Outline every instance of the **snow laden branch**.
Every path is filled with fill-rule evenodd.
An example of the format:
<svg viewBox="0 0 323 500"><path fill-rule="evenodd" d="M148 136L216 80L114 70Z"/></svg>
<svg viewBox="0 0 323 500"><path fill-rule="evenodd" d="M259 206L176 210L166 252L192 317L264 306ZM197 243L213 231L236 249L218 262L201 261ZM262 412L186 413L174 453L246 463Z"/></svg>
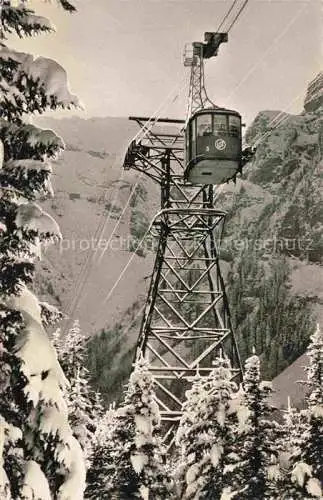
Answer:
<svg viewBox="0 0 323 500"><path fill-rule="evenodd" d="M1 69L0 88L0 116L14 122L21 121L22 117L25 113L32 113L36 112L41 113L48 109L79 107L81 104L77 97L70 92L66 72L58 63L50 59L39 56L35 58L34 56L13 50L2 44L0 51L0 65Z"/></svg>
<svg viewBox="0 0 323 500"><path fill-rule="evenodd" d="M42 16L35 15L34 11L26 7L25 2L18 5L12 5L13 2L6 2L2 8L2 31L9 34L16 33L19 37L36 35L43 32L48 33L56 30L50 20Z"/></svg>

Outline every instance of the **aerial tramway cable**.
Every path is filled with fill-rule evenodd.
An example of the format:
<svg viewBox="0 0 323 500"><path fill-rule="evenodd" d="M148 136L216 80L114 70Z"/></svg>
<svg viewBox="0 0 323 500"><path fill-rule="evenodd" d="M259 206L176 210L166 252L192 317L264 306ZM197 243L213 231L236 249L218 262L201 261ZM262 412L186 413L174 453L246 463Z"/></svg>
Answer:
<svg viewBox="0 0 323 500"><path fill-rule="evenodd" d="M89 251L85 260L84 260L80 271L76 280L76 293L68 309L68 314L71 318L75 311L87 280L91 269L91 260L95 260L98 250L97 248L93 256ZM185 77L183 77L179 84L176 84L175 86L167 96L160 106L145 125L145 131L141 138L145 137L151 128L156 122L167 103L167 102L172 95L175 89L180 85L180 89L174 98L177 98L183 86L182 80L185 85ZM111 209L106 217L102 214L99 220L94 236L95 241L102 238L106 226L111 217L112 210L118 195L118 189L116 186L115 190L116 194L114 200L111 205ZM107 247L110 243L112 238L116 230L119 225L124 214L139 183L139 179L142 175L141 173L138 179L130 194L130 195L122 212L109 237ZM142 131L141 130L131 139L134 141L141 135ZM117 184L120 183L124 175L124 169L122 172L118 180ZM99 258L99 263L100 263L106 250L104 248ZM159 115L155 115L159 112Z"/></svg>
<svg viewBox="0 0 323 500"><path fill-rule="evenodd" d="M74 313L79 302L80 297L83 291L85 284L90 272L92 263L91 261L95 258L95 254L93 255L90 250L89 250L78 275L74 286L76 287L76 292L68 309L68 315L71 321ZM103 212L99 219L94 235L94 241L98 240L102 237L106 224L111 218L112 210L116 200L118 191L116 186L114 193L115 194L113 202L111 203L111 207L106 217ZM117 183L118 185L122 180L124 175L124 171L122 171ZM112 199L112 196L109 198Z"/></svg>
<svg viewBox="0 0 323 500"><path fill-rule="evenodd" d="M77 278L76 293L69 307L68 316L70 317L69 324L72 320L72 317L77 307L85 285L91 270L92 262L95 258L99 249L96 249L94 255L89 252L83 264L80 272ZM186 79L185 76L173 87L159 107L146 124L144 135L141 130L134 136L132 140L136 140L140 135L142 140L147 134L160 117L162 112L167 108L171 99L174 101L173 92L178 89L175 98L181 93L186 84ZM103 213L100 218L94 235L96 240L102 238L105 229L108 221L110 220L113 206L118 194L118 189L116 186L115 190L116 194L110 210L106 217ZM131 200L139 183L142 174L140 174L135 185L132 190L126 203L126 205L118 219L108 240L110 242ZM124 170L122 170L118 183L121 181L124 175ZM99 264L106 250L104 248L99 259Z"/></svg>
<svg viewBox="0 0 323 500"><path fill-rule="evenodd" d="M303 93L300 93L292 100L284 110L279 112L267 125L267 128L271 128L262 134L258 134L255 138L253 144L256 147L269 135L271 134L273 130L277 128L281 125L288 119L290 118L290 116L287 112L295 102L303 97Z"/></svg>
<svg viewBox="0 0 323 500"><path fill-rule="evenodd" d="M245 0L238 12L237 14L231 23L227 30L227 32L228 34L233 27L242 13L248 3L249 0Z"/></svg>
<svg viewBox="0 0 323 500"><path fill-rule="evenodd" d="M288 24L285 27L281 33L275 37L275 38L268 48L264 51L258 59L247 72L244 76L226 98L226 101L231 98L231 97L245 82L249 77L258 67L264 60L272 50L288 31L297 19L300 16L307 6L305 3L298 11Z"/></svg>
<svg viewBox="0 0 323 500"><path fill-rule="evenodd" d="M108 248L114 234L120 223L125 212L128 207L132 197L136 190L139 184L139 181L143 175L143 171L138 176L137 181L132 190L132 192L127 201L109 237L108 241L99 258L98 263L102 261L103 256ZM149 132L149 131L159 119L161 115L162 109L158 116L154 118L150 118L147 123L149 123L149 128L145 123L145 132L140 138L143 139ZM180 93L185 85L182 84L180 88L173 101L177 98ZM135 136L139 137L139 133Z"/></svg>
<svg viewBox="0 0 323 500"><path fill-rule="evenodd" d="M219 33L226 20L229 16L238 0L234 0L231 6L225 15L223 19L219 25L216 31Z"/></svg>

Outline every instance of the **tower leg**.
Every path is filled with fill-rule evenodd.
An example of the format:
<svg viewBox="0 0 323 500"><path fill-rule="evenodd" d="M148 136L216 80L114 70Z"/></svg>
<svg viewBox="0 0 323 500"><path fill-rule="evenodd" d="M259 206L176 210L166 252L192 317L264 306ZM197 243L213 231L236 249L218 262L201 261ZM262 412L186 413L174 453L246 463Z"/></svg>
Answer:
<svg viewBox="0 0 323 500"><path fill-rule="evenodd" d="M137 348L137 356L144 354L150 362L150 369L153 375L157 399L165 426L165 440L171 443L182 413L182 406L185 399L185 392L190 386L192 378L195 374L207 375L212 368L212 361L218 355L220 347L232 361L235 376L241 377L241 367L235 340L231 325L230 316L223 278L220 271L218 251L225 213L212 207L210 197L213 188L197 188L195 196L192 189L181 185L180 192L185 198L174 197L174 191L170 190L167 207L162 210L154 222L152 232L158 239L157 253Z"/></svg>

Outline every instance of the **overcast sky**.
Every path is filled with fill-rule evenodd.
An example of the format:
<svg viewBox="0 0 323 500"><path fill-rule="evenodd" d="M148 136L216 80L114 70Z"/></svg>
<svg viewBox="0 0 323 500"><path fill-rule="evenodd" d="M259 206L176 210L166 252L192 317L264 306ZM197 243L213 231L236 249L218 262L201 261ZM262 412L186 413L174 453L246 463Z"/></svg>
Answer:
<svg viewBox="0 0 323 500"><path fill-rule="evenodd" d="M189 75L181 63L184 44L203 40L204 31L215 31L233 0L75 0L79 12L70 16L47 1L33 0L32 4L40 13L49 15L57 29L56 33L22 41L10 39L10 45L22 50L54 58L64 66L68 72L71 89L80 97L87 109L79 114L84 117L105 116L152 115L174 88L182 81L185 74L188 83ZM247 7L230 33L228 43L221 46L218 57L210 59L206 66L207 91L216 104L236 109L242 114L247 124L261 109L282 109L294 112L301 111L306 86L321 68L323 59L322 40L323 29L321 0L249 0ZM185 116L187 94L183 88L181 93L162 114L168 116L181 118Z"/></svg>

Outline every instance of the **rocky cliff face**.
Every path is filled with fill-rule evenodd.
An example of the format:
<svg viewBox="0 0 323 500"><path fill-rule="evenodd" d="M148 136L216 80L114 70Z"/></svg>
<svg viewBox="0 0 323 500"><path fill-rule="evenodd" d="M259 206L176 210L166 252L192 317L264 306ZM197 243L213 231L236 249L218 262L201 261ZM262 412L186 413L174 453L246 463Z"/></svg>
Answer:
<svg viewBox="0 0 323 500"><path fill-rule="evenodd" d="M254 346L263 358L264 375L271 378L288 366L303 353L316 320L323 322L322 306L323 298L322 236L323 226L322 182L323 150L322 99L322 74L310 84L306 97L304 112L297 116L268 111L260 112L246 134L247 140L258 145L254 160L247 166L241 179L226 186L219 199L219 207L228 210L226 229L221 249L222 267L227 284L232 316L242 356L247 357ZM133 254L134 242L142 236L159 203L159 194L152 182L141 179L106 251L100 260L97 248L100 239L102 249L109 238L137 180L136 173L121 174L122 156L127 143L137 131L126 119L108 119L43 121L43 125L53 128L64 137L68 149L56 168L56 195L48 207L60 221L65 239L61 249L46 252L38 285L45 299L53 295L66 312L80 320L85 332L94 334L104 328L104 332L94 338L91 348L91 366L94 371L94 380L109 397L113 398L128 375L140 319L136 315L145 298L154 256L148 249L136 254L119 283L110 294L115 282Z"/></svg>
<svg viewBox="0 0 323 500"><path fill-rule="evenodd" d="M246 357L253 347L262 355L264 375L271 378L288 366L303 353L310 334L313 330L315 321L322 321L323 283L323 221L322 186L323 146L322 105L316 101L316 107L297 116L268 111L260 112L246 134L247 141L258 144L255 158L248 166L235 188L228 187L222 197L222 202L229 212L222 254L225 265L232 314L242 357ZM309 104L313 92L313 82L309 87L306 100ZM323 79L317 78L315 92L319 93L317 82Z"/></svg>

